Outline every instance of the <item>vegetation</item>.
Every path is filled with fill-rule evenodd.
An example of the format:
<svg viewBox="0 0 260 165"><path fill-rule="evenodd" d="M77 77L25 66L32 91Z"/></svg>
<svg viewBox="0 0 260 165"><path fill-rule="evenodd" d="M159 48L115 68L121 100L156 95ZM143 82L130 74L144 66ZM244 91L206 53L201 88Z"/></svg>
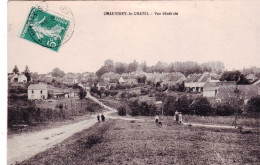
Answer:
<svg viewBox="0 0 260 165"><path fill-rule="evenodd" d="M86 92L84 89L80 88L79 95L79 97L81 101L81 109L82 107L82 101L86 96L87 93Z"/></svg>
<svg viewBox="0 0 260 165"><path fill-rule="evenodd" d="M260 148L259 134L255 132L238 134L237 130L204 128L196 127L191 127L172 123L172 120L164 120L162 128L154 125L153 120L131 122L120 120L114 120L103 123L99 123L88 129L76 134L53 148L47 150L19 164L49 164L50 162L53 164L108 164L257 164L260 160L259 154Z"/></svg>
<svg viewBox="0 0 260 165"><path fill-rule="evenodd" d="M199 64L196 62L189 61L185 62L176 62L168 64L163 62L159 62L156 64L152 66L148 66L147 67L146 62L139 64L135 61L132 61L134 62L128 64L119 62L114 63L112 60L106 60L104 64L96 73L98 77L101 77L104 73L113 72L120 74L134 72L139 67L141 67L144 72L152 73L155 72L160 72L158 73L166 72L170 73L175 72L180 72L187 76L187 75L195 73L199 73L215 71L215 72L220 73L225 69L224 64L221 62L210 62ZM139 78L140 82L142 81L141 77Z"/></svg>
<svg viewBox="0 0 260 165"><path fill-rule="evenodd" d="M118 115L121 116L125 116L126 114L126 106L122 106L118 107L117 111L118 109Z"/></svg>
<svg viewBox="0 0 260 165"><path fill-rule="evenodd" d="M64 74L65 75L64 71L63 71L58 68L54 68L51 73L53 77L58 77L63 78Z"/></svg>
<svg viewBox="0 0 260 165"><path fill-rule="evenodd" d="M27 82L31 81L31 73L27 64L24 71L24 74L27 78Z"/></svg>
<svg viewBox="0 0 260 165"><path fill-rule="evenodd" d="M237 70L238 71L225 71L222 75L220 79L222 81L234 81L238 84L249 84L249 82L241 72Z"/></svg>
<svg viewBox="0 0 260 165"><path fill-rule="evenodd" d="M13 70L12 69L13 73L18 74L19 72L19 70L16 64Z"/></svg>

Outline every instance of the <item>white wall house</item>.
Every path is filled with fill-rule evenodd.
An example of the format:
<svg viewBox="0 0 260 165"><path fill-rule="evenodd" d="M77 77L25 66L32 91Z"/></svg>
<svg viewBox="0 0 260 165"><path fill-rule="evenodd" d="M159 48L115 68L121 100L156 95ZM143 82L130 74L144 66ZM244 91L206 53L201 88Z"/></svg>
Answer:
<svg viewBox="0 0 260 165"><path fill-rule="evenodd" d="M48 94L47 85L45 84L40 83L38 84L33 84L29 85L28 90L28 99L31 100L42 99L46 99L48 98Z"/></svg>
<svg viewBox="0 0 260 165"><path fill-rule="evenodd" d="M11 82L14 83L26 83L27 82L27 78L24 74L16 75L18 74L14 75L15 76L11 78Z"/></svg>
<svg viewBox="0 0 260 165"><path fill-rule="evenodd" d="M120 77L119 82L121 84L126 82L123 77Z"/></svg>

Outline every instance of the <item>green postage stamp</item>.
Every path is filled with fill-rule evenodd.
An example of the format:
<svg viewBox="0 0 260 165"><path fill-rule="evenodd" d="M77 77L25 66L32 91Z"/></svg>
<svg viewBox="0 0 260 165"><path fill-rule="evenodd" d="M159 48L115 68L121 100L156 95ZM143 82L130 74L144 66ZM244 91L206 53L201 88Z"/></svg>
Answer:
<svg viewBox="0 0 260 165"><path fill-rule="evenodd" d="M28 16L22 32L20 36L20 37L40 45L48 48L52 50L57 51L62 43L64 37L67 30L69 26L69 21L63 18L56 16L45 11L39 9L35 7L32 7Z"/></svg>

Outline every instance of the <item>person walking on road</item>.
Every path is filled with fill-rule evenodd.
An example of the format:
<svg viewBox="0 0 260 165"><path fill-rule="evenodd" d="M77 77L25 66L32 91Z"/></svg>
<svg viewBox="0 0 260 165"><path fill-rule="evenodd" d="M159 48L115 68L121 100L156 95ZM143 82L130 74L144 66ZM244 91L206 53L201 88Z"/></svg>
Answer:
<svg viewBox="0 0 260 165"><path fill-rule="evenodd" d="M98 122L100 122L100 115L98 113L97 118Z"/></svg>
<svg viewBox="0 0 260 165"><path fill-rule="evenodd" d="M155 123L158 124L159 120L159 116L157 114L155 117Z"/></svg>
<svg viewBox="0 0 260 165"><path fill-rule="evenodd" d="M179 123L182 123L182 113L180 111L179 116Z"/></svg>
<svg viewBox="0 0 260 165"><path fill-rule="evenodd" d="M174 120L178 122L178 116L177 118L178 114L178 111L175 111L174 118Z"/></svg>
<svg viewBox="0 0 260 165"><path fill-rule="evenodd" d="M179 112L176 111L175 114L177 123L178 121L179 123Z"/></svg>
<svg viewBox="0 0 260 165"><path fill-rule="evenodd" d="M105 117L102 112L101 119L104 123L105 119Z"/></svg>

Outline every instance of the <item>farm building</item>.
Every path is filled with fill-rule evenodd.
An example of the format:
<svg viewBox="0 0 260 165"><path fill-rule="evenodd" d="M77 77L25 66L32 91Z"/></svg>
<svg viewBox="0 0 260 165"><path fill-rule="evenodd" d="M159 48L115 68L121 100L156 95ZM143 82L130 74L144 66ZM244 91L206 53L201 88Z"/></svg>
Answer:
<svg viewBox="0 0 260 165"><path fill-rule="evenodd" d="M17 75L19 74L16 74L11 78L11 82L14 83L26 83L27 81L27 77L23 74Z"/></svg>
<svg viewBox="0 0 260 165"><path fill-rule="evenodd" d="M47 85L42 83L38 83L40 84L33 84L29 85L28 90L28 99L31 100L43 99L47 99L48 97L48 92Z"/></svg>

